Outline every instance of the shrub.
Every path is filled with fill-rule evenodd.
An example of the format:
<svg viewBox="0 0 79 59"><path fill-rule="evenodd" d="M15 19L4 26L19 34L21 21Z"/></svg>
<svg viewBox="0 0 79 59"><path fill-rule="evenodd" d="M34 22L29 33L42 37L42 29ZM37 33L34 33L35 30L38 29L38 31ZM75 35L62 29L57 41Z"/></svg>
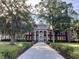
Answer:
<svg viewBox="0 0 79 59"><path fill-rule="evenodd" d="M4 57L4 59L12 59L16 58L16 56L18 52L18 48L14 48L16 49L7 49L2 52L2 53Z"/></svg>
<svg viewBox="0 0 79 59"><path fill-rule="evenodd" d="M71 56L72 52L73 54L74 48L72 47L59 44L52 44L52 48L53 48L60 52L61 53L63 53L67 55Z"/></svg>
<svg viewBox="0 0 79 59"><path fill-rule="evenodd" d="M61 47L62 49L60 51L68 55L70 55L74 50L74 48L69 46L65 46Z"/></svg>
<svg viewBox="0 0 79 59"><path fill-rule="evenodd" d="M61 45L59 45L53 44L52 48L57 49L55 50L60 51L61 49Z"/></svg>
<svg viewBox="0 0 79 59"><path fill-rule="evenodd" d="M28 49L30 46L31 48L31 43L30 42L26 43L28 42L21 42L16 45L15 46L13 45L14 48L10 47L8 47L2 51L2 55L4 58L5 59L16 59L16 57L22 53L23 53L22 50L23 52L25 48L25 50Z"/></svg>

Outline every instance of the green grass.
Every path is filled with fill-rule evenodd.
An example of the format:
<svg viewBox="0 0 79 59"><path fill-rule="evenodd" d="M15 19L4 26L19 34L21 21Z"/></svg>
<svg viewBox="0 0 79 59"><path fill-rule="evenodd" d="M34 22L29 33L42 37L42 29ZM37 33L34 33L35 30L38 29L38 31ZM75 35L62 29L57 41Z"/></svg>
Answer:
<svg viewBox="0 0 79 59"><path fill-rule="evenodd" d="M54 45L56 50L57 49L60 48L58 49L62 51L62 48L65 47L73 47L69 50L71 50L73 49L74 50L70 52L72 53L67 54L70 56L74 59L79 59L79 44L77 43L53 43L49 44L53 47ZM66 53L66 52L65 51L65 53Z"/></svg>
<svg viewBox="0 0 79 59"><path fill-rule="evenodd" d="M10 52L14 58L20 51L21 51L25 48L27 48L31 47L31 43L29 42L19 42L15 44L17 45L9 45L9 42L0 42L0 59L4 59L4 55L3 57L5 51L6 52Z"/></svg>

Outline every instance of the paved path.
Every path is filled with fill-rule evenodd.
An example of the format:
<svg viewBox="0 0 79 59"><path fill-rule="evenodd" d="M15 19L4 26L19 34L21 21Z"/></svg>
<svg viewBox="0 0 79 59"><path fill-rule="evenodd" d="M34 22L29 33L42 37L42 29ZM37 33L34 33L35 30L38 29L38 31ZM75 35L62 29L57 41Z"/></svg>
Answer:
<svg viewBox="0 0 79 59"><path fill-rule="evenodd" d="M61 55L56 52L58 51L56 51L46 44L41 42L40 42L36 44L25 52L20 56L16 59L65 59L65 58L61 56Z"/></svg>

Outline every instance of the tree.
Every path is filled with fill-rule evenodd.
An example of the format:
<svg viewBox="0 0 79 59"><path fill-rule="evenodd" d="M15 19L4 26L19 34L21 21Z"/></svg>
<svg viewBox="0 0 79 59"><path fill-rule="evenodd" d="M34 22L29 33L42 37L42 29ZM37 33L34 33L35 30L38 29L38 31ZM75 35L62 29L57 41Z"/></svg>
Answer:
<svg viewBox="0 0 79 59"><path fill-rule="evenodd" d="M1 37L2 40L3 36L5 36L4 33L5 35L6 27L6 21L5 17L0 17L0 34L2 34Z"/></svg>
<svg viewBox="0 0 79 59"><path fill-rule="evenodd" d="M79 34L79 20L74 20L71 25L72 25L72 30L73 28L72 35L73 33L72 38L73 40L78 41L79 39L78 40L79 36L78 38Z"/></svg>
<svg viewBox="0 0 79 59"><path fill-rule="evenodd" d="M30 6L27 6L26 1L27 0L0 0L0 15L4 17L6 19L6 23L5 27L7 25L6 29L8 30L6 32L10 34L11 36L11 44L15 44L14 39L15 41L15 34L18 33L22 32L23 28L23 27L28 26L32 24L31 21L32 23L32 19L30 13L29 9L30 11ZM26 28L27 32L29 29L31 29L32 26L30 26L30 28ZM22 25L25 24L25 26ZM7 29L7 27L8 27L8 28Z"/></svg>
<svg viewBox="0 0 79 59"><path fill-rule="evenodd" d="M47 22L47 25L48 23L51 27L52 25L52 28L56 30L63 31L68 28L70 28L71 24L70 26L71 20L71 18L68 14L68 4L65 3L67 2L59 2L56 0L42 0L39 5L34 6L37 8L38 14L38 18L41 18Z"/></svg>

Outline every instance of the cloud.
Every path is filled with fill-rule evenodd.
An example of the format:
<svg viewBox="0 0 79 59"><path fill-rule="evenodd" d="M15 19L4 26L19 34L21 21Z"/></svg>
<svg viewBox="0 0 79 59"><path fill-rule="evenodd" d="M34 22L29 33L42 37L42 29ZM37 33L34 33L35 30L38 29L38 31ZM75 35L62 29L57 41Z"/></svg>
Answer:
<svg viewBox="0 0 79 59"><path fill-rule="evenodd" d="M40 2L42 0L27 0L27 3L32 5L33 6L34 6Z"/></svg>

